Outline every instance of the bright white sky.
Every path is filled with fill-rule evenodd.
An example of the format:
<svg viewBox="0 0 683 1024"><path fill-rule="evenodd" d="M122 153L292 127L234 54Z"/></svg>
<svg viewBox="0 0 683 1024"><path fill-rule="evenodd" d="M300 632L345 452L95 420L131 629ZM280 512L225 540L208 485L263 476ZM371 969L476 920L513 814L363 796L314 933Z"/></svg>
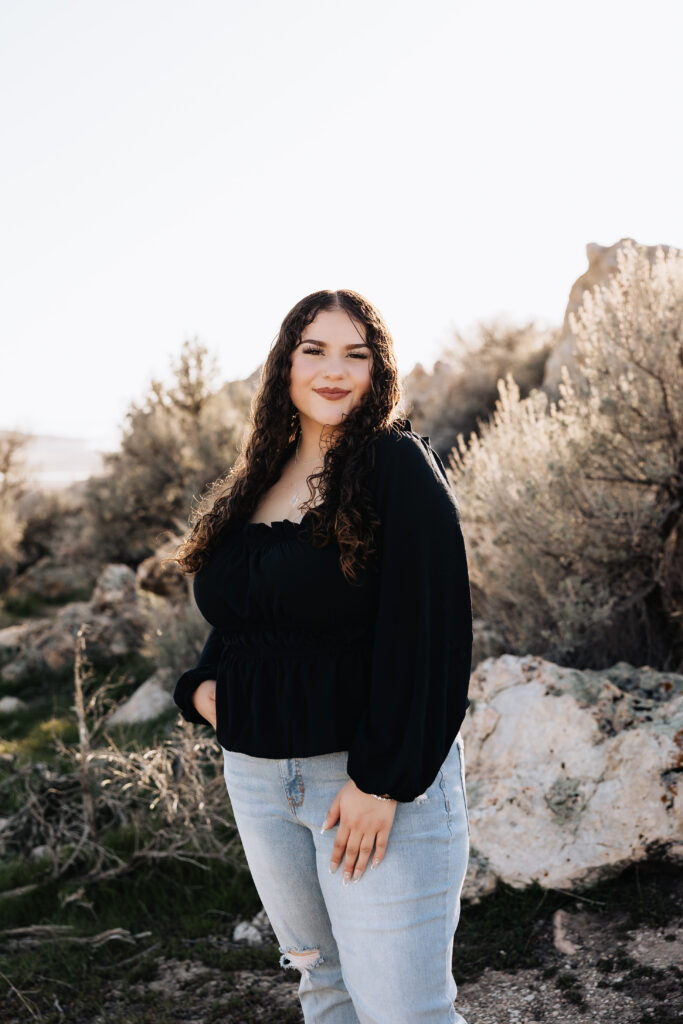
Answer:
<svg viewBox="0 0 683 1024"><path fill-rule="evenodd" d="M129 402L142 396L152 375L165 379L185 337L199 336L217 356L225 379L245 377L264 359L285 314L304 295L324 287L352 287L377 304L392 330L402 374L419 361L429 367L454 326L468 333L475 321L501 314L514 322L560 323L572 282L586 269L585 243L612 244L622 237L683 247L681 47L683 4L675 0L571 0L421 0L241 0L2 0L0 7L0 310L0 427L89 438L100 446L114 446Z"/></svg>

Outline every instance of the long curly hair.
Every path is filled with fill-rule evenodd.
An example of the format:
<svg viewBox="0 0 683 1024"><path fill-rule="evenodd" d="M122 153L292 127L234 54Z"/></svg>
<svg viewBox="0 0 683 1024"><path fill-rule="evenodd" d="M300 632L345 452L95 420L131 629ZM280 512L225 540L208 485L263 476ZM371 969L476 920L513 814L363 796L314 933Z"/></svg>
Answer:
<svg viewBox="0 0 683 1024"><path fill-rule="evenodd" d="M318 548L336 540L340 550L340 567L348 582L357 582L359 572L377 555L376 529L380 524L365 482L374 462L373 437L406 424L404 418L393 413L402 396L392 336L381 314L359 292L343 289L317 291L303 298L286 315L262 369L260 386L252 401L246 437L231 471L208 485L189 518L190 529L173 555L163 561L176 561L184 572L191 573L201 568L229 529L249 521L262 495L279 479L285 464L294 451L301 432L297 411L290 397L291 353L301 340L302 332L322 310L341 309L365 329L365 339L372 352L371 384L360 401L343 420L343 429L336 430L333 442L325 451L322 469L307 477L310 496L303 508L312 530L307 539ZM319 500L314 506L317 489Z"/></svg>

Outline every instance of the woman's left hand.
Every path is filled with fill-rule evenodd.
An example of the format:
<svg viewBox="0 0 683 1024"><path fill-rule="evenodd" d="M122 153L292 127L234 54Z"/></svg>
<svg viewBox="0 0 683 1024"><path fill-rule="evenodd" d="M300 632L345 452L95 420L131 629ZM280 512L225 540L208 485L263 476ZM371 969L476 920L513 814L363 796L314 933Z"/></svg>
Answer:
<svg viewBox="0 0 683 1024"><path fill-rule="evenodd" d="M384 857L398 802L394 800L381 800L358 789L354 781L350 779L338 792L327 814L321 832L331 827L340 819L331 857L330 872L334 873L344 857L344 885L353 879L354 883L362 877L374 845L376 849L372 867L376 867Z"/></svg>

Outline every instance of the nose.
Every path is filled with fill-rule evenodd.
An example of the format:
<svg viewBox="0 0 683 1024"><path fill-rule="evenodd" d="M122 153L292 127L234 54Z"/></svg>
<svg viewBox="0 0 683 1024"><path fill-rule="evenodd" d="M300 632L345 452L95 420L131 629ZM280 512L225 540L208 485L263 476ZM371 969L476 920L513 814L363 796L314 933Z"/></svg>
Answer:
<svg viewBox="0 0 683 1024"><path fill-rule="evenodd" d="M334 368L334 365L328 365L325 371L324 376L325 379L337 382L344 379L345 375L345 370L343 366L337 369Z"/></svg>

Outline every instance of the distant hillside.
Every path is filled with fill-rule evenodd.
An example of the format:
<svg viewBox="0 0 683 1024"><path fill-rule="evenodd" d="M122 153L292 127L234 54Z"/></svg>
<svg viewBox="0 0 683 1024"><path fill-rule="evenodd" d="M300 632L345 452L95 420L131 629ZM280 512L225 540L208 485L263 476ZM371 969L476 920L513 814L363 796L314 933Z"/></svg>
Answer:
<svg viewBox="0 0 683 1024"><path fill-rule="evenodd" d="M21 452L27 473L34 485L47 490L63 488L73 483L103 472L103 453L91 447L91 442L86 438L63 437L51 435L26 435L27 441ZM11 431L0 430L0 438L6 437Z"/></svg>

